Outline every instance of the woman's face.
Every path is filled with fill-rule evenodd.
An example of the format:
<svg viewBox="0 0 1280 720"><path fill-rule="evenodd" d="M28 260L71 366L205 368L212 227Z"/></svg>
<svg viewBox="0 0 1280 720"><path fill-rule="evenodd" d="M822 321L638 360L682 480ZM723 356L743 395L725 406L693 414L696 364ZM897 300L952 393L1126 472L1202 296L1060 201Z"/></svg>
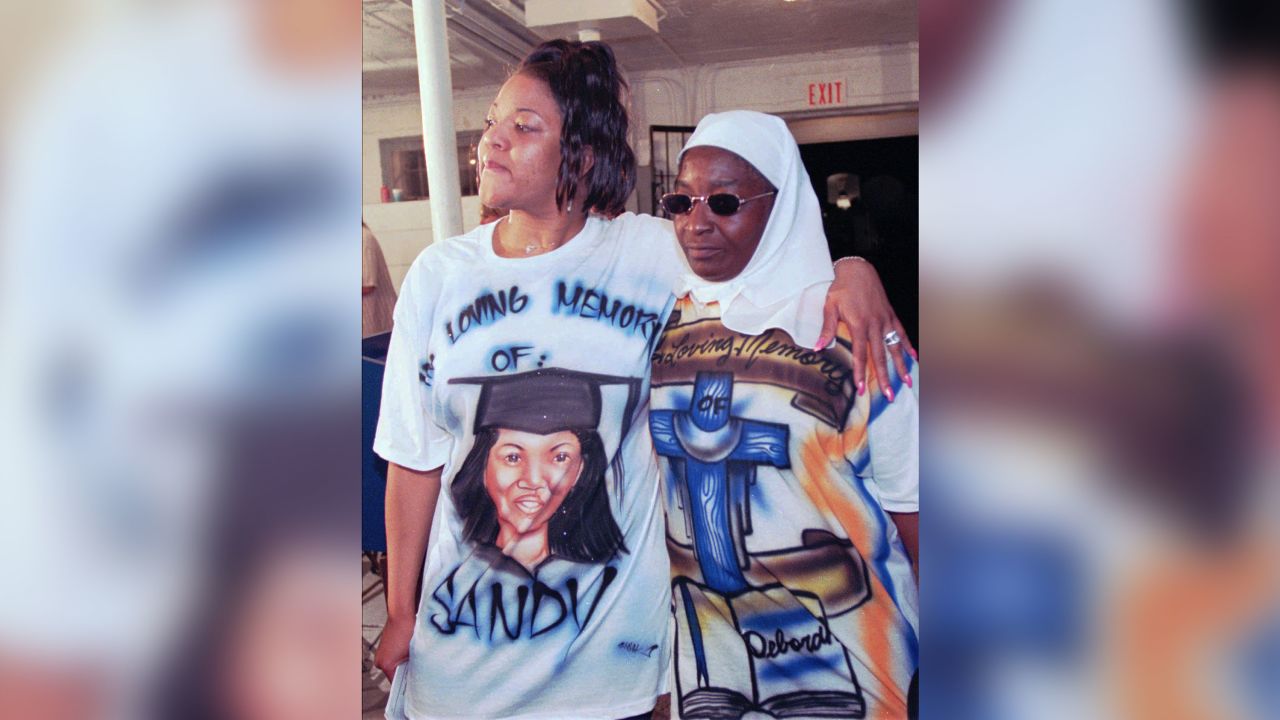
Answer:
<svg viewBox="0 0 1280 720"><path fill-rule="evenodd" d="M743 271L756 251L772 210L774 196L770 195L743 204L733 216L721 216L713 213L704 202L697 202L689 213L675 216L674 223L678 238L693 271L704 279L718 282L732 279ZM721 148L698 146L684 152L674 190L694 196L706 196L718 193L730 193L746 199L771 190L767 181L748 163L737 155Z"/></svg>
<svg viewBox="0 0 1280 720"><path fill-rule="evenodd" d="M542 211L554 207L554 197L561 157L560 152L561 117L557 103L546 84L542 80L518 73L505 83L488 112L478 154L480 173L479 195L483 205L508 210Z"/></svg>
<svg viewBox="0 0 1280 720"><path fill-rule="evenodd" d="M545 526L579 478L583 464L581 443L573 432L562 431L547 435L501 429L486 462L485 487L496 508L500 524L510 526L520 535Z"/></svg>

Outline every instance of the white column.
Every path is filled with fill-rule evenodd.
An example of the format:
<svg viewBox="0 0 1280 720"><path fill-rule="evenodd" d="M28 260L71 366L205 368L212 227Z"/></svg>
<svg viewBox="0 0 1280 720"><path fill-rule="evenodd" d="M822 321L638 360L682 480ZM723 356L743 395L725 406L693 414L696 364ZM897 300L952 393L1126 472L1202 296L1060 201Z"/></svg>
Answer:
<svg viewBox="0 0 1280 720"><path fill-rule="evenodd" d="M453 115L451 78L447 42L447 30L443 0L412 0L415 42L417 54L419 86L431 210L433 241L437 242L462 233L462 217L456 139Z"/></svg>

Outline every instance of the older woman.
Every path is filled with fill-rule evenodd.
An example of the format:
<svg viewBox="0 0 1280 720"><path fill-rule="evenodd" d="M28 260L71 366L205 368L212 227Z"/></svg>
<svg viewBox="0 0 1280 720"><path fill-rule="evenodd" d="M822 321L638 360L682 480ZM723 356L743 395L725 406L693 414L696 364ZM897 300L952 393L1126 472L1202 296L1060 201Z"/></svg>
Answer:
<svg viewBox="0 0 1280 720"><path fill-rule="evenodd" d="M917 664L916 591L910 562L917 557L918 480L916 404L910 374L887 377L888 392L857 393L847 332L827 351L812 351L814 328L805 328L805 307L825 292L829 261L818 205L795 144L782 119L760 113L737 111L704 117L682 152L675 192L663 197L691 270L654 355L650 419L654 444L663 459L667 522L677 634L675 708L686 718L735 718L754 711L777 717L906 717L908 689ZM742 296L745 287L773 294L773 312L767 317Z"/></svg>
<svg viewBox="0 0 1280 720"><path fill-rule="evenodd" d="M388 620L375 662L393 678L388 717L618 718L648 712L667 678L669 581L658 493L658 470L647 428L648 363L671 307L684 264L667 221L622 212L636 177L619 72L607 45L553 41L538 47L503 86L490 109L479 151L481 202L509 212L500 220L425 249L406 275L397 304L375 450L391 463L387 489ZM587 384L585 391L546 392L548 378ZM607 464L604 481L580 485L591 462ZM502 387L503 418L493 414L494 388ZM593 494L593 502L569 502L579 487ZM819 320L821 302L807 314Z"/></svg>

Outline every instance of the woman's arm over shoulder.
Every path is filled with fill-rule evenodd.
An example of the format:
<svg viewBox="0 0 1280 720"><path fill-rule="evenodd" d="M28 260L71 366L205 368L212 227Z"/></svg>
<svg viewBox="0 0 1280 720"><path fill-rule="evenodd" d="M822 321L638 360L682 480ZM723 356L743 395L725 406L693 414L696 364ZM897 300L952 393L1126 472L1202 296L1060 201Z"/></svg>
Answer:
<svg viewBox="0 0 1280 720"><path fill-rule="evenodd" d="M824 309L823 328L818 343L819 348L826 346L835 335L838 323L842 323L850 329L853 348L855 383L861 383L860 390L871 382L866 378L872 372L881 379L880 386L892 402L893 396L887 381L891 376L888 370L889 361L896 367L899 376L910 378L908 361L918 359L905 330L888 299L878 274L870 262L859 258L843 258L835 262L835 278L828 293ZM885 347L889 353L871 355L871 365L866 366L867 349ZM898 342L888 343L895 335Z"/></svg>
<svg viewBox="0 0 1280 720"><path fill-rule="evenodd" d="M687 266L675 234L673 223L669 220L649 215L626 212L610 220L623 245L624 249L642 267L647 269L647 274L660 284L669 287L669 291L674 293Z"/></svg>

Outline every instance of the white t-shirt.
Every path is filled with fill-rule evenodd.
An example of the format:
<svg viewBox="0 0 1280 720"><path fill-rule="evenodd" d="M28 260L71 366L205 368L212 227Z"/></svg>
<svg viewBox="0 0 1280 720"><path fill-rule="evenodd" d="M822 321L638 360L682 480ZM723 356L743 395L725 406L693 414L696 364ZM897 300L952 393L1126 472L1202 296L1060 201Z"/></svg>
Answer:
<svg viewBox="0 0 1280 720"><path fill-rule="evenodd" d="M648 366L673 302L672 289L681 264L667 221L628 213L613 220L590 217L581 233L551 253L528 258L501 258L492 251L493 223L425 249L406 275L396 309L374 450L387 460L417 470L445 467L423 574L422 596L408 662L396 673L388 715L415 718L498 717L545 718L614 718L645 712L664 689L668 662L669 579L655 459L648 427Z"/></svg>
<svg viewBox="0 0 1280 720"><path fill-rule="evenodd" d="M836 344L820 353L797 344L784 330L771 329L755 336L730 331L721 322L719 304L703 305L687 297L679 299L653 358L651 433L665 471L666 532L672 570L676 639L672 717L734 717L753 711L779 717L907 717L908 688L918 663L917 594L911 566L888 512L918 512L918 408L914 391L891 369L895 400L888 403L874 377L868 378L866 394L858 395L853 382L851 346L843 325Z"/></svg>

